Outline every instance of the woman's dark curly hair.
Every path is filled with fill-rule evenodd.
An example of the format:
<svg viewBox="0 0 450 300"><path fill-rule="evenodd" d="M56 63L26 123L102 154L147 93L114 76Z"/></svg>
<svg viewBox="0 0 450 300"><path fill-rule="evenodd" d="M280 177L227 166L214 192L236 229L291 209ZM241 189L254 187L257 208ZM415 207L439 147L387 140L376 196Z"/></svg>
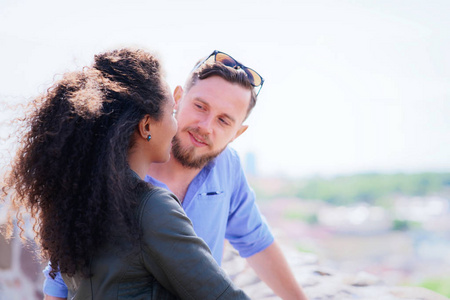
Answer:
<svg viewBox="0 0 450 300"><path fill-rule="evenodd" d="M133 144L132 136L140 120L148 113L157 122L162 115L163 105L169 96L163 81L159 62L153 55L141 50L122 49L96 55L93 67L86 67L81 71L66 74L43 95L31 102L31 114L25 118L24 134L9 173L5 176L4 194L9 196L11 209L17 213L18 224L23 233L24 223L22 212L29 212L35 221L34 230L42 248L43 257L51 262L52 276L59 270L72 276L76 273L89 277L89 260L93 253L115 236L126 236L132 241L137 239L138 233L134 213L137 204L131 193L134 187L130 178L127 157L128 150Z"/></svg>

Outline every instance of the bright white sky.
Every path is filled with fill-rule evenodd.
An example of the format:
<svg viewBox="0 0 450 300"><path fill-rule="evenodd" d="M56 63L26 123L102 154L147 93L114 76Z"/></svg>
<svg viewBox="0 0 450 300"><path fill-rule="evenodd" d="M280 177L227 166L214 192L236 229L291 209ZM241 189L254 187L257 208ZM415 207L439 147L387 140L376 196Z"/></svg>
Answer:
<svg viewBox="0 0 450 300"><path fill-rule="evenodd" d="M266 80L253 115L248 119L249 130L233 144L243 157L248 152L255 153L260 174L281 174L301 176L324 175L371 171L386 172L450 171L450 0L422 0L292 0L168 1L104 0L53 1L47 0L0 0L0 97L8 99L34 96L46 89L53 81L54 75L77 69L92 62L94 54L121 46L141 46L157 52L163 61L171 87L181 84L197 60L216 49L224 51L261 73Z"/></svg>

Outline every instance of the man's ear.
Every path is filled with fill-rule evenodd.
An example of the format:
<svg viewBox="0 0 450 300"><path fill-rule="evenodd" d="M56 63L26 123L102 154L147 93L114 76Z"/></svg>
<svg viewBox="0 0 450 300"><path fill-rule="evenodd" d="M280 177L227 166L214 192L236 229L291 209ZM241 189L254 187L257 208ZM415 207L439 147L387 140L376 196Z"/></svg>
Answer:
<svg viewBox="0 0 450 300"><path fill-rule="evenodd" d="M182 87L178 85L175 89L173 95L175 103L175 109L178 109L179 103L182 97L184 92Z"/></svg>
<svg viewBox="0 0 450 300"><path fill-rule="evenodd" d="M151 130L150 132L151 127L152 126L150 126L153 120L151 119L150 115L145 115L141 120L138 125L138 130L139 136L144 137L142 138L147 139L148 136L151 135Z"/></svg>
<svg viewBox="0 0 450 300"><path fill-rule="evenodd" d="M248 129L248 125L241 125L241 126L238 130L236 134L230 142L234 141L237 138L242 134Z"/></svg>

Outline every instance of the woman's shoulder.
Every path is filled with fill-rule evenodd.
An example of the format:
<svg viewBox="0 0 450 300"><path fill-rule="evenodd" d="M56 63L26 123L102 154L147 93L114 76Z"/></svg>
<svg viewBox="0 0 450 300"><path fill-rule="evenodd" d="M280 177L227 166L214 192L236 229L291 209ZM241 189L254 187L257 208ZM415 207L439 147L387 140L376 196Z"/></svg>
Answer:
<svg viewBox="0 0 450 300"><path fill-rule="evenodd" d="M161 201L164 202L168 201L171 202L175 202L179 205L182 205L181 204L178 198L171 192L166 189L159 187L151 185L149 189L143 191L141 196L142 202L151 202L155 201L157 202Z"/></svg>
<svg viewBox="0 0 450 300"><path fill-rule="evenodd" d="M169 191L163 188L153 186L147 190L142 192L140 196L140 202L138 212L140 220L145 213L147 219L148 216L157 217L163 215L167 215L174 212L184 212L182 208L181 203L175 195Z"/></svg>

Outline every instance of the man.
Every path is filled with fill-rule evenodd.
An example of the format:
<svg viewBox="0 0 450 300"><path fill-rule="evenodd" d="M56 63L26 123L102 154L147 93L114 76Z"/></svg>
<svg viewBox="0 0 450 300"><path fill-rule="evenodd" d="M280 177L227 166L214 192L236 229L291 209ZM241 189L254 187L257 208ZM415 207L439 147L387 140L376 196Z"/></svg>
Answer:
<svg viewBox="0 0 450 300"><path fill-rule="evenodd" d="M248 128L243 123L256 103L257 94L254 88L262 87L263 79L257 72L241 64L225 53L215 51L196 66L187 81L184 90L179 86L175 89L174 94L178 131L173 142L171 158L168 163L155 165L149 171L146 180L155 185L164 187L172 191L182 202L183 208L193 223L195 231L209 246L216 261L221 264L225 237L248 262L262 280L279 296L284 299L307 299L295 279L280 249L257 208L253 191L249 187L236 152L227 146ZM63 282L47 278L43 291L48 295L64 297ZM46 299L60 299L46 296Z"/></svg>

